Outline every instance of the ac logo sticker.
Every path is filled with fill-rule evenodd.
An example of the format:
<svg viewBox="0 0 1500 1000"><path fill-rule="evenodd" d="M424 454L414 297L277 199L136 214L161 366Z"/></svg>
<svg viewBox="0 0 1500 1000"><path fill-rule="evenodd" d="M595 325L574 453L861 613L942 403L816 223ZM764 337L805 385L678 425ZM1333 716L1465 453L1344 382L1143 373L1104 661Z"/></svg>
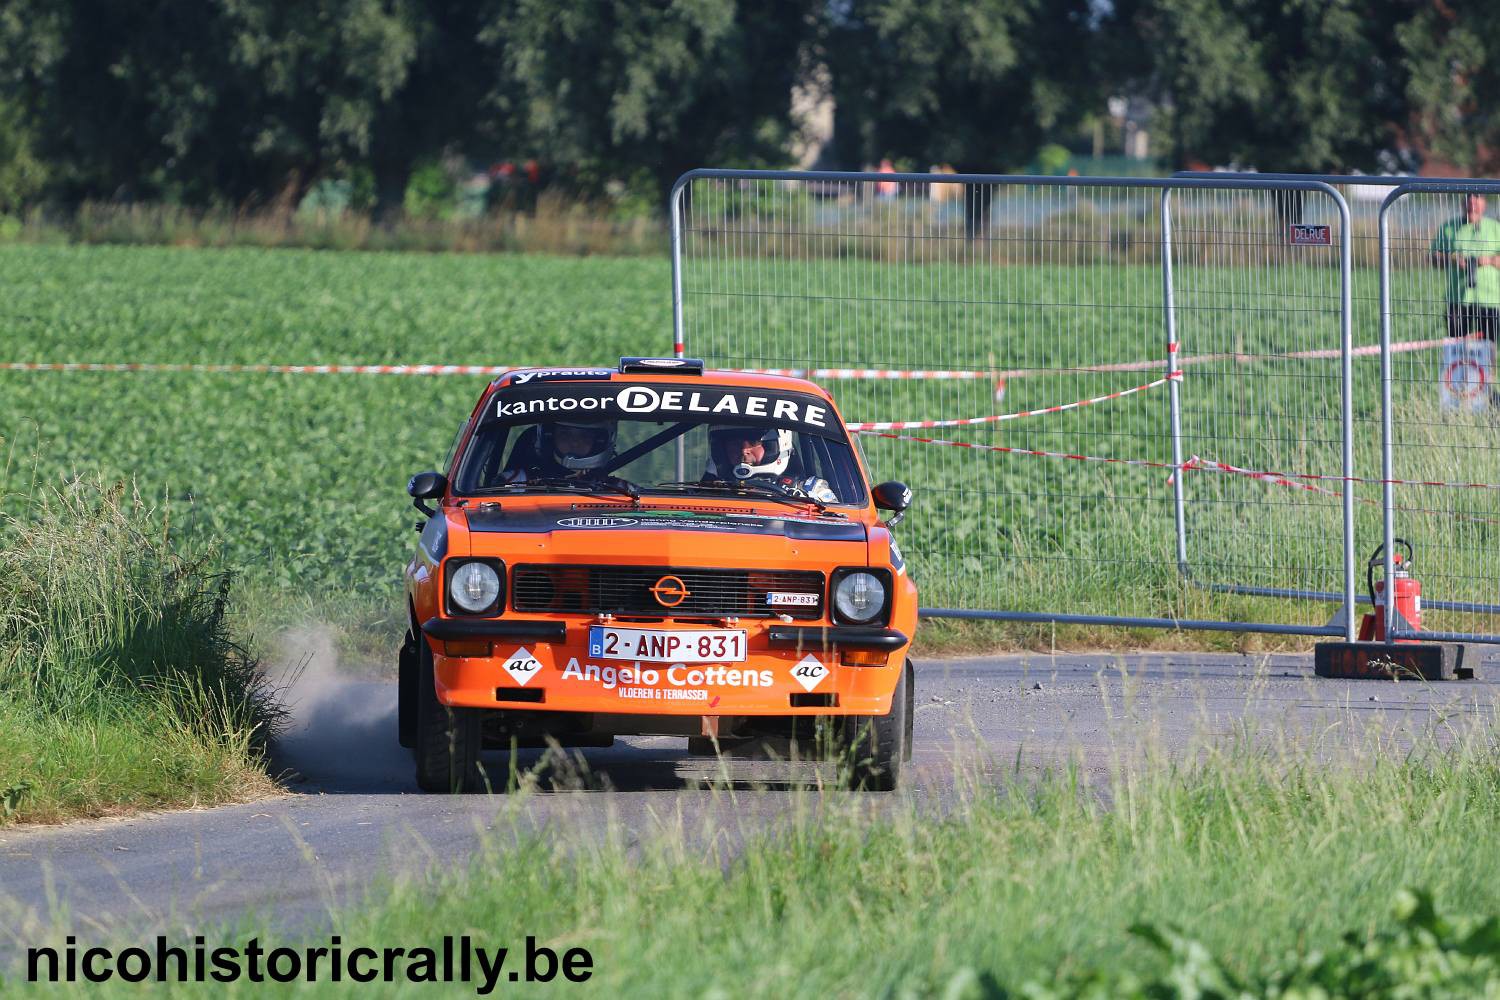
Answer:
<svg viewBox="0 0 1500 1000"><path fill-rule="evenodd" d="M813 655L808 654L791 669L791 675L806 691L810 692L819 685L824 678L830 673L829 669Z"/></svg>
<svg viewBox="0 0 1500 1000"><path fill-rule="evenodd" d="M542 668L542 664L524 646L517 649L502 665L503 669L521 686L525 686Z"/></svg>

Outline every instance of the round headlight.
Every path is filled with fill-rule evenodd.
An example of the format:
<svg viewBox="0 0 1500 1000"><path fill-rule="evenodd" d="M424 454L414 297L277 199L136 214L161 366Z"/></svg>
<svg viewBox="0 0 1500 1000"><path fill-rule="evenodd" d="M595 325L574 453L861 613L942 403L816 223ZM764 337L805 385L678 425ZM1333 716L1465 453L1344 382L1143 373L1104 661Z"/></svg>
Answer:
<svg viewBox="0 0 1500 1000"><path fill-rule="evenodd" d="M875 575L863 572L855 572L844 576L836 586L834 598L836 607L841 616L853 622L866 622L876 617L885 605L886 591L884 583Z"/></svg>
<svg viewBox="0 0 1500 1000"><path fill-rule="evenodd" d="M499 595L500 583L498 575L492 567L482 562L469 562L460 567L450 576L450 595L455 605L467 612L480 612L494 605Z"/></svg>

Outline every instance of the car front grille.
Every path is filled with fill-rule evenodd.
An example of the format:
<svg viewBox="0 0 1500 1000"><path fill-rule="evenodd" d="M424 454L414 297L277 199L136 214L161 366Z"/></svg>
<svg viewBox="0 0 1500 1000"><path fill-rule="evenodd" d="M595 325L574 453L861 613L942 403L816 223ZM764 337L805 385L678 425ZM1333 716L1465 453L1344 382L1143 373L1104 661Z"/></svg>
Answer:
<svg viewBox="0 0 1500 1000"><path fill-rule="evenodd" d="M520 612L567 612L666 617L744 617L767 618L783 613L795 619L817 619L821 617L825 579L822 572L623 566L531 565L514 566L511 576L513 610ZM661 603L651 589L668 576L678 578L689 595L673 606ZM768 593L816 594L817 600L813 605L767 605Z"/></svg>

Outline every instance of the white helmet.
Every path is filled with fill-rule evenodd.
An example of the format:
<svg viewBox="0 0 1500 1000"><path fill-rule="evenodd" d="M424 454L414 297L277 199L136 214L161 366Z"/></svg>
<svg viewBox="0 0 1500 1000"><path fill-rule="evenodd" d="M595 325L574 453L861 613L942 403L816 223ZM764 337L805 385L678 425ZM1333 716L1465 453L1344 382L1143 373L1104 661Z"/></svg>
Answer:
<svg viewBox="0 0 1500 1000"><path fill-rule="evenodd" d="M727 473L735 479L745 479L760 475L780 476L786 471L793 451L792 431L782 428L768 428L761 430L752 427L738 426L719 426L710 429L710 456L707 467L708 474L719 476L718 465L728 446L747 440L759 439L765 450L761 463L754 466L742 463L734 465Z"/></svg>
<svg viewBox="0 0 1500 1000"><path fill-rule="evenodd" d="M615 456L616 426L612 421L596 422L559 421L540 425L541 447L542 454L551 458L564 468L571 470L588 470L603 466ZM566 454L557 447L556 431L563 428L589 435L591 440L587 451L580 455Z"/></svg>

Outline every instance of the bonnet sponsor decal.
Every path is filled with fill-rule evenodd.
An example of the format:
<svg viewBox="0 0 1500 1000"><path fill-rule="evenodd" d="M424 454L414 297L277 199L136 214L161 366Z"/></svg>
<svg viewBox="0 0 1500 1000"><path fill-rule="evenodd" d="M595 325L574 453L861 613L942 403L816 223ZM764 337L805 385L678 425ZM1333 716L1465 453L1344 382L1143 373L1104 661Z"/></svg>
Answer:
<svg viewBox="0 0 1500 1000"><path fill-rule="evenodd" d="M614 528L632 526L640 522L634 518L605 516L564 517L557 521L557 526L567 528Z"/></svg>

